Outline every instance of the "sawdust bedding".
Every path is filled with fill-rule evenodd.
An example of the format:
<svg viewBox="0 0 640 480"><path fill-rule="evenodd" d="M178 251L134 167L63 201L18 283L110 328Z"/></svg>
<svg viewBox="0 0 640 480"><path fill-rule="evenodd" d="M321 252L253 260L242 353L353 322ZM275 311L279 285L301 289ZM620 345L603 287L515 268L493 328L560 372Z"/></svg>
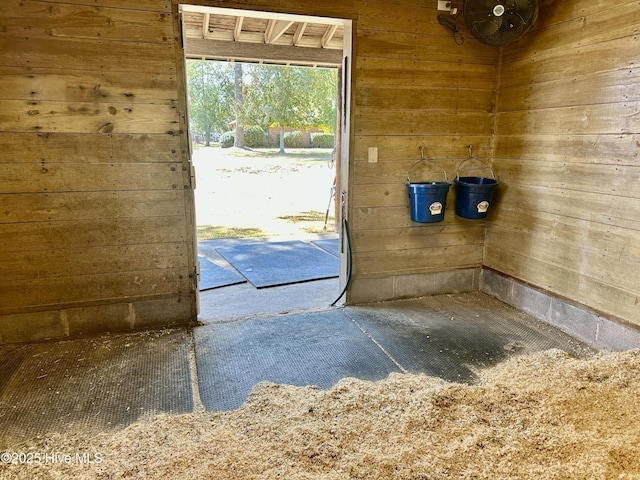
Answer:
<svg viewBox="0 0 640 480"><path fill-rule="evenodd" d="M329 390L268 384L257 384L243 408L229 412L166 415L134 424L122 431L91 438L70 435L49 439L49 448L101 452L103 463L90 465L41 465L0 467L0 478L277 479L469 479L473 478L508 479L640 479L640 350L621 353L607 353L579 360L557 350L516 357L483 373L475 385L454 384L422 375L394 374L379 383L346 378Z"/></svg>

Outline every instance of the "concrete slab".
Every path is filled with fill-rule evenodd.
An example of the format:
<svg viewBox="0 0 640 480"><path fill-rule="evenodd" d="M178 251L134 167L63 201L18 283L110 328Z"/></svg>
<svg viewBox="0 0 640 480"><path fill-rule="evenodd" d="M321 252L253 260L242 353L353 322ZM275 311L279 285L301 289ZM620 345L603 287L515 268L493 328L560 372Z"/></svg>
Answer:
<svg viewBox="0 0 640 480"><path fill-rule="evenodd" d="M621 351L640 348L640 330L615 323L604 319L600 319L595 345L599 348L614 351Z"/></svg>
<svg viewBox="0 0 640 480"><path fill-rule="evenodd" d="M481 291L493 296L504 302L537 318L598 349L617 351L621 351L640 347L640 328L629 325L624 325L595 312L589 310L584 306L574 305L544 292L523 284L512 278L484 269L481 276Z"/></svg>
<svg viewBox="0 0 640 480"><path fill-rule="evenodd" d="M200 312L198 319L204 323L216 323L234 321L259 316L327 310L340 292L338 279L323 280L270 288L266 289L257 289L248 283L201 292L200 299Z"/></svg>
<svg viewBox="0 0 640 480"><path fill-rule="evenodd" d="M549 323L566 332L570 333L580 340L590 343L594 342L597 336L599 318L596 314L574 306L556 298L552 298L549 319Z"/></svg>
<svg viewBox="0 0 640 480"><path fill-rule="evenodd" d="M325 279L272 287L265 289L256 289L252 284L232 285L200 292L200 312L197 319L204 323L225 322L261 316L327 310L340 293L338 278ZM263 237L258 238L202 240L198 242L198 254L221 268L236 270L215 249L241 246L249 243L261 242L265 243L276 241L278 237ZM334 234L315 234L296 238L308 244L318 242L338 242L338 237ZM284 237L288 240L295 239Z"/></svg>

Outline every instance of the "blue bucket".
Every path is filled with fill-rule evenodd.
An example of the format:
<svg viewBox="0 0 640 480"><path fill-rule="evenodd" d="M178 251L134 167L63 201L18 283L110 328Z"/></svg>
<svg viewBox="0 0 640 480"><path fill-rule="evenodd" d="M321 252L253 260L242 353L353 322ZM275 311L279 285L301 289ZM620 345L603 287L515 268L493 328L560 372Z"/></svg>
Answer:
<svg viewBox="0 0 640 480"><path fill-rule="evenodd" d="M492 197L498 184L497 180L491 178L479 177L459 177L454 180L456 191L456 199L455 212L458 216L469 219L482 219L486 217L491 204Z"/></svg>
<svg viewBox="0 0 640 480"><path fill-rule="evenodd" d="M421 158L410 166L407 176L407 181L408 193L410 201L410 214L412 222L427 223L441 222L444 218L447 196L450 186L446 172L442 167L439 167L443 174L445 181L411 182L410 175L414 167L422 162L428 163L424 153L423 147L419 147L421 154Z"/></svg>
<svg viewBox="0 0 640 480"><path fill-rule="evenodd" d="M469 153L469 157L460 163L457 168L456 179L454 180L456 191L456 199L455 212L457 216L469 219L481 219L485 218L491 205L491 201L495 190L498 184L489 162L485 162L474 157L472 153L472 146L468 144ZM472 176L460 176L460 166L469 161L477 161L487 167L491 174L491 178Z"/></svg>
<svg viewBox="0 0 640 480"><path fill-rule="evenodd" d="M450 186L449 182L426 182L424 183L407 183L409 197L410 199L410 213L412 222L427 223L441 222L444 218L447 196Z"/></svg>

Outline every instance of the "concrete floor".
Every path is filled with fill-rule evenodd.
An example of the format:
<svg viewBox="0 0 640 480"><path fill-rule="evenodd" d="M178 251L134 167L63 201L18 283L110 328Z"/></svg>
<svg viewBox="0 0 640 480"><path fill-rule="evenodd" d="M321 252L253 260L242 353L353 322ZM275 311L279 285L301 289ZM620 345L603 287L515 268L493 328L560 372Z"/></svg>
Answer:
<svg viewBox="0 0 640 480"><path fill-rule="evenodd" d="M202 291L200 295L200 310L199 319L204 323L230 321L257 316L309 311L326 310L340 295L339 281L336 277L331 279L319 280L261 289L256 288L248 282L231 286ZM223 268L235 271L234 267L215 250L219 247L235 246L244 242L248 243L276 241L282 241L283 238L263 238L207 240L198 242L198 252L200 256ZM338 239L337 234L313 234L304 236L298 235L284 240L301 240L307 243L320 240Z"/></svg>
<svg viewBox="0 0 640 480"><path fill-rule="evenodd" d="M385 378L391 372L425 373L458 382L474 382L478 371L518 354L557 347L580 357L594 353L591 349L563 333L481 293L448 295L360 306L328 307L338 294L338 280L326 280L260 290L245 284L202 292L202 325L191 330L175 329L35 344L0 346L0 450L24 446L54 432L82 431L93 432L118 429L152 414L238 408L259 380L328 388L345 376L374 380Z"/></svg>
<svg viewBox="0 0 640 480"><path fill-rule="evenodd" d="M199 320L204 323L220 323L263 316L281 315L295 313L327 310L340 293L338 279L328 279L263 289L257 289L248 283L201 292ZM342 298L337 304L342 305Z"/></svg>

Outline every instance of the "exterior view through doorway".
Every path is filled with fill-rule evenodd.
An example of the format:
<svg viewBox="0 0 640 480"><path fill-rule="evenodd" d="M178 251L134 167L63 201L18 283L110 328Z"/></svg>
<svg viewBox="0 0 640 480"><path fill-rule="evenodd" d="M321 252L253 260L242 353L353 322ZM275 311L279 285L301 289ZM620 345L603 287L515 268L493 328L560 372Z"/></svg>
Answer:
<svg viewBox="0 0 640 480"><path fill-rule="evenodd" d="M346 247L341 226L341 198L346 199L349 150L349 126L351 31L351 20L184 5L180 6L186 67L192 164L195 168L195 239L199 268L199 290L200 320L221 321L249 315L325 309L338 297L346 281ZM321 93L327 82L333 82L332 108L322 108ZM232 88L232 106L206 93L212 91L225 92ZM282 98L290 99L299 112L282 113ZM308 82L302 91L288 90L296 82ZM325 113L330 110L334 111L332 120Z"/></svg>

